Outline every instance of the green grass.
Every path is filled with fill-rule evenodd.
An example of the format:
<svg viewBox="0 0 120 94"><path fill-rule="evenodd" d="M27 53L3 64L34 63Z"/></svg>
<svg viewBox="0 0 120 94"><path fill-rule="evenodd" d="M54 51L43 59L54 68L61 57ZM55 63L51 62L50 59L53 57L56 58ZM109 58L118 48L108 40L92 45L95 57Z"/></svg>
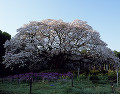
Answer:
<svg viewBox="0 0 120 94"><path fill-rule="evenodd" d="M113 94L112 91L111 85L110 84L106 77L102 76L101 78L101 76L98 78L102 79L97 83L93 84L89 79L89 77L81 76L77 78L74 78L74 87L71 86L71 82L70 78L68 81L62 81L50 82L46 81L42 82L43 81L39 82L34 82L32 85L32 94ZM27 84L29 83L23 83L17 84L17 82L9 82L7 81L3 83L1 81L0 84L0 92L4 92L6 94L29 94L29 87L31 87ZM116 88L116 83L114 83L116 90L120 89L117 86ZM115 93L117 94L117 93L119 94L119 92Z"/></svg>

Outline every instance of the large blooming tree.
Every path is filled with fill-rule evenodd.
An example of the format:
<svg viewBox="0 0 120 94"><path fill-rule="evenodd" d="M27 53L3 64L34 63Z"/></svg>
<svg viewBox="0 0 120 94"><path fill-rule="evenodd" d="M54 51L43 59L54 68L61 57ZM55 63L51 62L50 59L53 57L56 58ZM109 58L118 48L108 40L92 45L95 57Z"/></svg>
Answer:
<svg viewBox="0 0 120 94"><path fill-rule="evenodd" d="M42 68L46 66L57 68L65 63L69 65L69 63L73 65L81 62L91 62L96 64L100 66L102 64L110 64L114 66L112 67L118 68L119 66L119 60L115 55L112 50L108 48L106 43L100 39L100 34L94 30L93 29L92 27L87 24L87 22L79 20L74 20L73 22L67 23L60 20L47 19L40 22L35 21L25 25L17 30L18 33L10 40L6 41L6 42L4 46L6 50L3 63L6 64L7 68L9 65L10 67L15 64L19 64L19 66L23 66L28 65L30 69L31 68L35 69L36 68Z"/></svg>

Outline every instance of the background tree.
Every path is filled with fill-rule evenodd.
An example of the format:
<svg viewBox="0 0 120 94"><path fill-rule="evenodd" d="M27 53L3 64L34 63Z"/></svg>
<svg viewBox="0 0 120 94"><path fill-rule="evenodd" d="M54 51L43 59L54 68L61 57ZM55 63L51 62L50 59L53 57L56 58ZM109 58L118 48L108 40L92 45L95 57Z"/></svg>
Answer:
<svg viewBox="0 0 120 94"><path fill-rule="evenodd" d="M5 65L3 63L2 65L3 57L5 55L5 51L4 44L6 40L10 40L11 39L11 35L6 32L2 32L0 29L0 76L7 75L7 73L8 69L5 69Z"/></svg>
<svg viewBox="0 0 120 94"><path fill-rule="evenodd" d="M106 43L101 40L100 37L99 33L92 29L92 27L87 24L87 22L79 20L76 20L70 23L66 23L61 20L59 20L48 19L40 22L29 22L31 23L25 25L17 30L18 33L11 40L7 41L6 41L5 45L6 53L4 57L4 62L3 62L7 67L11 67L15 64L19 64L21 66L20 67L28 65L31 70L38 69L59 69L57 68L63 69L67 67L75 69L75 66L82 65L85 67L87 65L95 64L100 66L105 63L106 64L112 64L115 68L119 67L119 60L115 55L112 50L108 48Z"/></svg>
<svg viewBox="0 0 120 94"><path fill-rule="evenodd" d="M11 35L6 32L2 32L0 29L0 62L2 62L3 61L2 56L6 55L5 54L5 49L3 44L4 44L6 40L10 40L11 39Z"/></svg>
<svg viewBox="0 0 120 94"><path fill-rule="evenodd" d="M119 52L115 50L114 52L116 56L120 59L120 52Z"/></svg>

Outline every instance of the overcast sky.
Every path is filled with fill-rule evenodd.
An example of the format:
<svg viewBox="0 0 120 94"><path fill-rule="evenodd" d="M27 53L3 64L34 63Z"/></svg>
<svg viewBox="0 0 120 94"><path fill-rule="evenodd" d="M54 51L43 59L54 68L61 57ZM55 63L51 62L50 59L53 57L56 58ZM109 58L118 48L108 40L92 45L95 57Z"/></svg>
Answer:
<svg viewBox="0 0 120 94"><path fill-rule="evenodd" d="M66 22L71 22L76 19L81 19L79 20L87 21L89 25L93 27L93 29L100 33L101 37L101 39L107 43L109 48L110 48L113 50L115 50L120 51L120 8L120 0L0 0L0 30L7 32L12 35L12 37L17 33L16 30L25 24L29 23L31 21L39 21L47 19L54 19L58 20L61 19Z"/></svg>

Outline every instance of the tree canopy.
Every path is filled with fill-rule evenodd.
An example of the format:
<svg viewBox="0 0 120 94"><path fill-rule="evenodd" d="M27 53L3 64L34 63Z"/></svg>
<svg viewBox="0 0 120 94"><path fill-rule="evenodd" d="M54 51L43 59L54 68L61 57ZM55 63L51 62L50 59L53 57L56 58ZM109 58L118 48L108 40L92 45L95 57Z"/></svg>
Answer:
<svg viewBox="0 0 120 94"><path fill-rule="evenodd" d="M120 59L120 52L119 52L115 50L114 52L116 56Z"/></svg>
<svg viewBox="0 0 120 94"><path fill-rule="evenodd" d="M2 32L0 29L0 75L2 75L6 73L4 72L8 70L5 69L5 65L3 63L2 65L3 57L5 55L5 51L4 44L6 40L10 40L11 39L11 35L6 32Z"/></svg>
<svg viewBox="0 0 120 94"><path fill-rule="evenodd" d="M11 35L6 32L2 32L0 29L0 62L2 62L2 56L5 55L5 51L4 47L3 43L4 44L6 40L10 40L11 39Z"/></svg>
<svg viewBox="0 0 120 94"><path fill-rule="evenodd" d="M110 48L108 48L106 43L100 39L100 34L96 31L84 21L79 20L75 20L72 22L67 23L60 20L47 19L40 22L33 21L28 24L26 24L22 27L18 29L17 30L18 33L11 39L7 41L6 41L4 46L6 50L3 63L6 64L7 67L16 64L20 64L20 66L30 65L28 66L31 68L41 68L46 67L49 61L49 64L51 59L55 63L60 63L64 62L68 63L71 61L78 61L82 59L80 58L92 58L92 61L96 62L99 64L112 64L115 68L119 67L119 60L115 55L113 51L112 52ZM62 59L64 58L64 61L58 57L63 56ZM57 55L58 60L54 61Z"/></svg>

